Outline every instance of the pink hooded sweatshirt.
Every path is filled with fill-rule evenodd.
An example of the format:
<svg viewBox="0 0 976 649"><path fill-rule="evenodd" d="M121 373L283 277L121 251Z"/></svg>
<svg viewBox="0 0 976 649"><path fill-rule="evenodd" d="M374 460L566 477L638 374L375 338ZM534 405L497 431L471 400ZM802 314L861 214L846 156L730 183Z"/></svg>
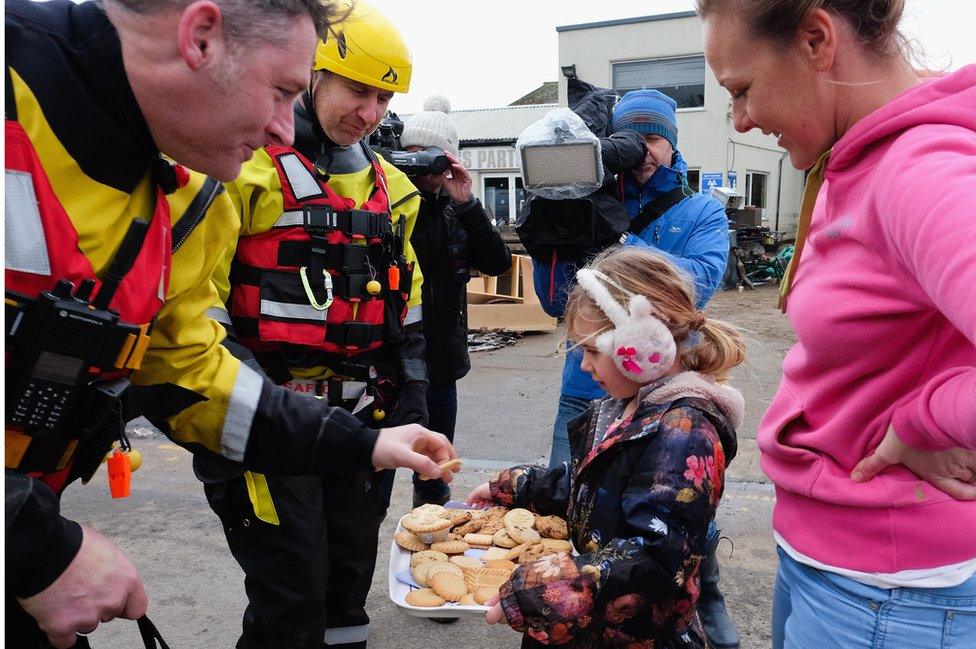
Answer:
<svg viewBox="0 0 976 649"><path fill-rule="evenodd" d="M890 423L904 444L919 449L976 448L976 66L971 65L952 74L927 81L906 91L855 124L834 146L814 210L809 234L789 298L787 314L799 338L784 360L782 382L758 429L762 468L776 486L773 528L797 551L826 564L858 571L887 573L948 565L976 558L976 502L957 501L922 480L901 465L889 467L873 480L858 485L848 477L856 463L877 448Z"/></svg>

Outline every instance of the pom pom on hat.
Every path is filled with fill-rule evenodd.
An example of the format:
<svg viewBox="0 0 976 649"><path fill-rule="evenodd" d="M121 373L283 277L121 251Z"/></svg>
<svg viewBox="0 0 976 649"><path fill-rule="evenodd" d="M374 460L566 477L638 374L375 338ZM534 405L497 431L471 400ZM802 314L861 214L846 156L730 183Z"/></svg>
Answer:
<svg viewBox="0 0 976 649"><path fill-rule="evenodd" d="M417 146L426 147L436 146L455 156L459 156L459 138L457 127L452 119L448 114L451 108L449 100L441 95L433 95L425 100L423 105L424 111L411 115L405 119L403 132L400 137L400 142L403 147Z"/></svg>

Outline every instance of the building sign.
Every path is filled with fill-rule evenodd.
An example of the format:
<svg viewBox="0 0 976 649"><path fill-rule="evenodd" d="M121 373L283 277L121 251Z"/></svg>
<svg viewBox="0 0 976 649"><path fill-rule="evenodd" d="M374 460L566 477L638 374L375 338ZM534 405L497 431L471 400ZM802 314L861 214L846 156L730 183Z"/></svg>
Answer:
<svg viewBox="0 0 976 649"><path fill-rule="evenodd" d="M737 188L737 172L733 171L728 171L728 175L729 187L733 189Z"/></svg>
<svg viewBox="0 0 976 649"><path fill-rule="evenodd" d="M460 158L463 165L469 170L514 170L518 169L517 155L514 147L499 147L495 148L465 148L460 151Z"/></svg>
<svg viewBox="0 0 976 649"><path fill-rule="evenodd" d="M701 177L701 194L710 195L711 191L714 187L723 187L723 173L702 172Z"/></svg>

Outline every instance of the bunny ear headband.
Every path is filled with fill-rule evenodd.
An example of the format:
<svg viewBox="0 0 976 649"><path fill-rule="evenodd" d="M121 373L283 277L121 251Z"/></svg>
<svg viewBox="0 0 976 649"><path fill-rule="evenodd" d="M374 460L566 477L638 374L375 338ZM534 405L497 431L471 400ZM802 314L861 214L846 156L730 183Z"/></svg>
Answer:
<svg viewBox="0 0 976 649"><path fill-rule="evenodd" d="M631 293L618 285L603 273L592 269L580 269L576 276L579 284L613 323L614 328L604 332L596 338L595 345L600 352L611 357L623 376L639 383L649 383L666 373L673 365L677 352L674 337L665 325L653 315L651 304L645 296ZM616 301L607 289L607 283L630 295L628 310Z"/></svg>

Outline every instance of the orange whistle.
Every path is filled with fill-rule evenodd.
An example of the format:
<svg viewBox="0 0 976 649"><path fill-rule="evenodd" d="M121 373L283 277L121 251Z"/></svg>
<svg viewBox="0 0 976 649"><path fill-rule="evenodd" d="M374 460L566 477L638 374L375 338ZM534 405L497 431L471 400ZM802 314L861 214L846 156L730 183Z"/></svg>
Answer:
<svg viewBox="0 0 976 649"><path fill-rule="evenodd" d="M389 290L394 291L399 290L399 285L400 275L398 266L390 266L388 270L388 280Z"/></svg>
<svg viewBox="0 0 976 649"><path fill-rule="evenodd" d="M130 459L128 455L119 450L115 450L112 454L107 463L110 491L112 498L123 498L130 496L131 476L131 468Z"/></svg>

